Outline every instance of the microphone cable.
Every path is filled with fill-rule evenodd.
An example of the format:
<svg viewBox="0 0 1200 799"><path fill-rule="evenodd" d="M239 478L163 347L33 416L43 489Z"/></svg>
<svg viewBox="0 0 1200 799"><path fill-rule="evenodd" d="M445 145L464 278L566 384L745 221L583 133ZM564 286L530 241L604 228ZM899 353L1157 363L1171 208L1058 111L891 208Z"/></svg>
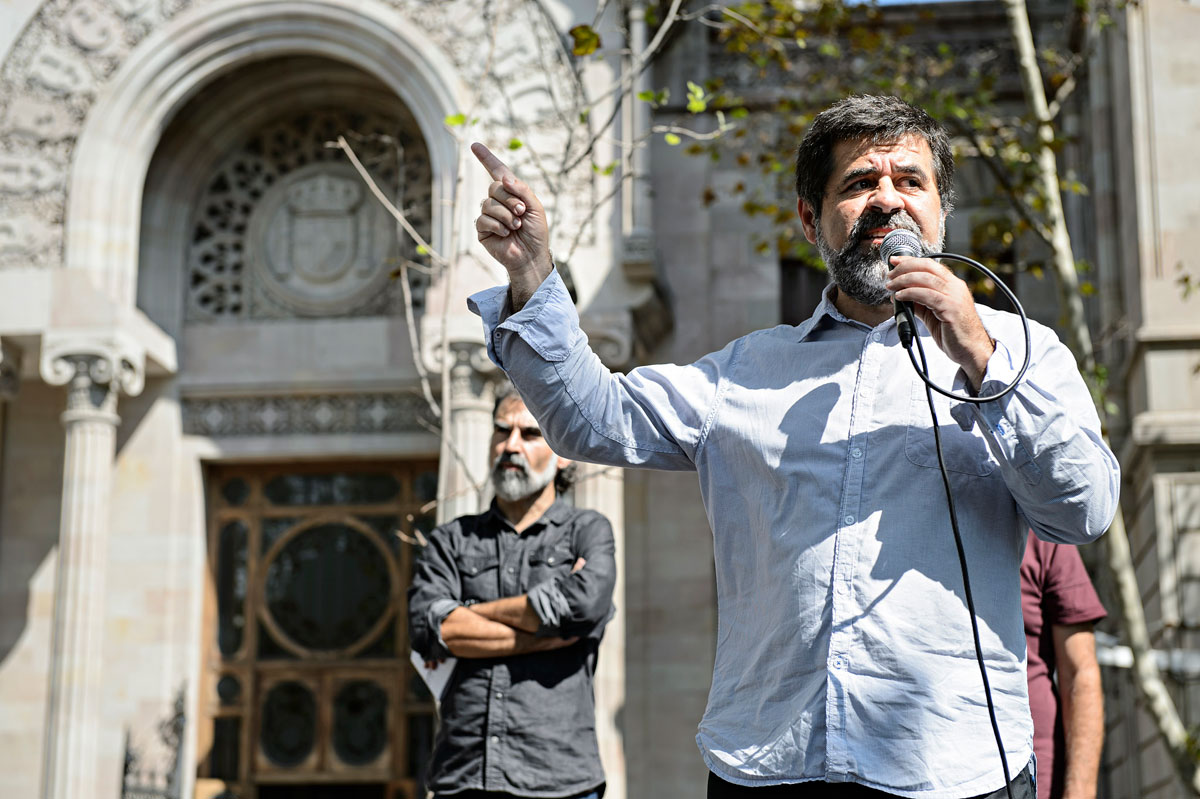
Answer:
<svg viewBox="0 0 1200 799"><path fill-rule="evenodd" d="M933 399L933 390L952 399L973 404L982 404L1000 399L1014 390L1029 368L1031 359L1031 340L1028 319L1019 301L1010 289L987 267L967 257L950 253L932 253L920 257L960 261L978 270L992 280L1012 304L1022 323L1025 343L1024 361L1015 378L997 393L979 397L957 394L935 385L930 379L927 359L920 337L916 332L916 323L910 302L897 302L898 315L902 314L907 325L909 335L901 335L901 342L907 352L915 370L925 384L925 391L931 415L936 451L949 511L951 524L962 575L965 598L970 617L975 653L981 676L990 720L1000 756L1008 799L1013 799L1010 771L995 710L985 664L963 542L958 523L954 500L943 451L939 425ZM921 359L919 365L913 353L913 342ZM890 268L890 255L884 261Z"/></svg>

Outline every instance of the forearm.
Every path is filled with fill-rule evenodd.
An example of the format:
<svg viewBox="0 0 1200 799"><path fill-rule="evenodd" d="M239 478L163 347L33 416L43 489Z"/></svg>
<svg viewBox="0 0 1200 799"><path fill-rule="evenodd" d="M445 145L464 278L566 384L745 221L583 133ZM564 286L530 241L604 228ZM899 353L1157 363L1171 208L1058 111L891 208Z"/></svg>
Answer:
<svg viewBox="0 0 1200 799"><path fill-rule="evenodd" d="M1092 799L1096 796L1098 772L1104 733L1103 700L1100 670L1096 657L1094 635L1090 624L1082 625L1055 625L1053 630L1058 668L1058 683L1066 748L1065 784L1064 799Z"/></svg>
<svg viewBox="0 0 1200 799"><path fill-rule="evenodd" d="M1095 799L1097 788L1097 778L1103 742L1103 715L1102 692L1099 666L1078 670L1071 679L1063 680L1060 674L1060 687L1066 743L1066 765L1064 799Z"/></svg>
<svg viewBox="0 0 1200 799"><path fill-rule="evenodd" d="M1000 466L1005 483L1039 538L1057 543L1084 544L1103 534L1116 511L1120 477L1119 464L1102 437L1094 405L1068 351L1056 342L1035 342L1035 365L1008 396L975 409L984 435ZM983 391L997 390L1014 375L1020 363L1014 350L1008 346L996 348Z"/></svg>
<svg viewBox="0 0 1200 799"><path fill-rule="evenodd" d="M478 604L471 606L470 610L484 618L511 628L529 633L536 633L541 625L541 621L535 612L526 595L521 595Z"/></svg>
<svg viewBox="0 0 1200 799"><path fill-rule="evenodd" d="M541 285L553 269L553 263L547 250L542 258L525 268L509 272L509 298L513 312L521 310Z"/></svg>

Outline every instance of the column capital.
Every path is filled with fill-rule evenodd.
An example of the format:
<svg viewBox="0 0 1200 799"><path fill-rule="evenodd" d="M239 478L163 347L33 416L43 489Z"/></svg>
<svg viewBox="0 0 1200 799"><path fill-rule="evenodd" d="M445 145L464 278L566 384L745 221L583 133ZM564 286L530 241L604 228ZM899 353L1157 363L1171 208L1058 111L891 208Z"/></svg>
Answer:
<svg viewBox="0 0 1200 799"><path fill-rule="evenodd" d="M137 396L144 388L144 351L123 337L81 337L46 338L43 342L39 368L40 377L49 385L68 385L68 407L63 417L64 423L84 418L101 418L114 424L118 422L115 412L118 395Z"/></svg>
<svg viewBox="0 0 1200 799"><path fill-rule="evenodd" d="M0 339L0 402L9 401L14 399L19 389L21 360L20 351L14 346Z"/></svg>

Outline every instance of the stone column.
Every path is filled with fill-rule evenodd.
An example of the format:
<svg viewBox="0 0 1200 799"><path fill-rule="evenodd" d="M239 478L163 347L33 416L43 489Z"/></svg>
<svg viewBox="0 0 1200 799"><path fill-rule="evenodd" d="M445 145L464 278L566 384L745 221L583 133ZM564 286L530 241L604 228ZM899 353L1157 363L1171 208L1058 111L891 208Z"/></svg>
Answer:
<svg viewBox="0 0 1200 799"><path fill-rule="evenodd" d="M61 416L66 432L50 683L43 777L43 799L76 799L93 795L100 789L96 782L99 748L104 600L111 489L117 424L116 408L118 393L137 395L143 384L143 359L114 343L81 342L43 343L40 371L45 383L68 386L67 409Z"/></svg>
<svg viewBox="0 0 1200 799"><path fill-rule="evenodd" d="M443 523L465 514L473 514L482 511L483 497L487 495L489 468L488 450L491 437L494 396L494 380L501 374L488 358L484 346L476 342L452 342L449 347L451 355L449 398L443 400L444 432L440 449L438 522Z"/></svg>
<svg viewBox="0 0 1200 799"><path fill-rule="evenodd" d="M580 463L574 493L575 507L595 510L603 514L611 522L616 547L617 575L613 598L617 612L608 624L600 648L595 680L596 728L599 747L607 782L606 799L626 799L626 764L624 750L624 738L618 718L625 706L625 572L624 471L620 468Z"/></svg>
<svg viewBox="0 0 1200 799"><path fill-rule="evenodd" d="M607 782L606 799L625 799L627 790L625 744L620 715L624 712L626 697L625 504L624 469L580 462L578 476L574 489L574 500L576 507L599 511L610 521L615 539L617 574L613 597L616 613L607 626L600 648L595 683L597 737ZM581 326L588 336L592 349L611 370L626 370L632 361L633 347L633 324L629 312L616 310L610 312L590 311L581 318Z"/></svg>

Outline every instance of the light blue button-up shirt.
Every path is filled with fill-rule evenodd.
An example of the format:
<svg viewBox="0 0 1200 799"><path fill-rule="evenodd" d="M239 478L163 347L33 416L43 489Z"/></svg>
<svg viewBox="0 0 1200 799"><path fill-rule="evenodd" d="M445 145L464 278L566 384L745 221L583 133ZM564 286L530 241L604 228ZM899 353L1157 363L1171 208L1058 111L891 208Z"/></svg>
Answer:
<svg viewBox="0 0 1200 799"><path fill-rule="evenodd" d="M555 451L566 457L617 465L697 472L713 536L718 600L718 636L712 688L696 740L709 768L726 781L750 786L806 781L855 782L902 796L955 799L1000 789L1003 779L976 660L925 394L890 320L873 329L842 316L827 295L809 321L752 333L692 364L638 367L626 375L610 373L588 347L566 289L554 272L520 312L509 315L506 286L480 292L469 303L484 320L490 354L516 384ZM1100 436L1097 415L1072 356L1049 329L1031 322L1033 365L1016 391L979 407L934 397L968 563L986 663L1011 773L1027 764L1032 752L1018 574L1028 525L1046 540L1073 544L1091 541L1105 530L1117 507L1119 466ZM984 377L984 393L1006 384L1019 369L1024 337L1017 317L980 306L981 319L998 345ZM918 324L936 384L964 389L965 377Z"/></svg>

